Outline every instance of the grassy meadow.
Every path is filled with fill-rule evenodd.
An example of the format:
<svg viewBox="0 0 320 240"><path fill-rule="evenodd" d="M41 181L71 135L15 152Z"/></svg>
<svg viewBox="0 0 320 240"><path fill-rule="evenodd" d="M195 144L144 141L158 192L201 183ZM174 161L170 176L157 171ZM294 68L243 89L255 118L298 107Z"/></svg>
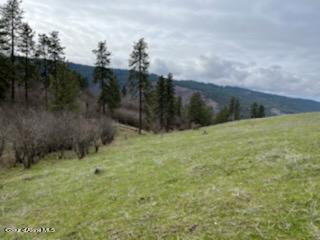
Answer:
<svg viewBox="0 0 320 240"><path fill-rule="evenodd" d="M0 170L0 239L52 240L137 239L290 239L320 239L320 113L314 113L255 120L249 120L210 127L204 129L160 135L147 134L140 136L121 129L114 143L95 154L90 154L86 159L78 161L71 153L66 160L58 160L54 155L33 166L31 170L16 168L8 170ZM4 227L48 227L56 229L54 233L4 233ZM94 174L97 167L103 170L100 174Z"/></svg>

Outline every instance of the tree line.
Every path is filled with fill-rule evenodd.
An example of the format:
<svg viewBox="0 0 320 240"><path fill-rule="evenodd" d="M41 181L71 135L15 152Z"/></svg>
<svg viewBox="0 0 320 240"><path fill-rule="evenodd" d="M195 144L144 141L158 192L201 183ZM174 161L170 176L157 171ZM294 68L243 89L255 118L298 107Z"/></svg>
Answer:
<svg viewBox="0 0 320 240"><path fill-rule="evenodd" d="M212 106L208 106L200 93L195 92L188 102L183 102L182 98L176 95L173 76L170 72L166 77L161 75L156 83L149 81L149 70L150 62L147 42L142 38L134 44L128 61L129 77L127 84L120 90L116 77L112 70L112 54L105 41L98 42L97 48L92 51L96 58L93 79L94 83L99 84L100 92L97 102L99 106L98 110L105 114L116 115L117 109L121 107L122 99L128 96L137 99L138 124L139 134L144 129L150 129L158 131L169 131L177 128L182 129L189 128L193 125L205 126L215 123L240 120L241 107L239 99L232 97L229 105L214 113ZM65 48L62 44L58 31L38 34L37 42L35 38L35 33L29 25L23 18L24 13L20 0L8 0L0 9L0 100L10 96L11 103L16 101L16 86L24 88L24 101L27 108L29 104L29 92L33 85L40 86L44 97L35 100L38 101L43 99L45 108L55 110L73 110L78 108L80 92L87 87L87 80L68 68L68 64L65 58ZM252 118L265 116L263 105L253 105L251 113Z"/></svg>
<svg viewBox="0 0 320 240"><path fill-rule="evenodd" d="M79 94L80 89L84 84L84 79L78 74L68 68L65 59L65 47L62 46L58 31L53 31L48 34L44 33L38 35L38 42L35 41L35 32L23 18L24 14L20 0L8 0L0 9L0 95L0 99L4 100L9 95L12 103L16 102L17 86L24 88L24 101L27 106L29 105L29 93L33 84L41 83L44 94L45 104L46 108L61 109L71 109L75 107L75 101Z"/></svg>
<svg viewBox="0 0 320 240"><path fill-rule="evenodd" d="M29 168L34 164L49 154L57 153L61 159L66 151L74 151L80 160L88 154L90 149L99 150L99 146L109 144L113 139L115 133L112 121L107 117L99 115L86 116L77 111L79 103L79 97L81 90L86 88L86 81L78 74L70 69L65 58L65 48L61 43L59 32L55 31L39 34L36 42L35 33L28 23L24 22L23 16L24 12L21 7L21 0L9 0L0 7L0 165L11 166L22 164L25 168ZM33 90L37 93L31 101L29 92ZM19 102L19 98L24 99L25 106ZM24 90L22 95L20 89Z"/></svg>
<svg viewBox="0 0 320 240"><path fill-rule="evenodd" d="M241 111L240 100L234 97L230 99L229 106L222 108L218 113L214 114L212 106L208 106L200 93L196 92L192 95L188 103L183 103L182 98L176 95L173 75L169 72L167 76L160 76L156 83L149 82L149 74L148 70L150 65L147 42L143 38L134 44L132 53L130 54L129 65L130 71L127 85L120 91L115 77L110 66L111 62L111 52L109 51L105 41L99 42L97 48L93 52L96 57L96 61L94 73L94 82L100 84L101 91L99 101L104 113L106 104L111 114L120 106L121 98L129 94L138 98L138 123L139 133L148 126L143 126L143 124L151 126L151 130L162 131L169 131L173 129L182 128L182 129L189 128L193 125L205 126L216 123L222 123L230 121L236 121L241 119ZM252 116L253 118L258 117L265 117L260 114ZM265 107L261 105L257 108L261 109Z"/></svg>

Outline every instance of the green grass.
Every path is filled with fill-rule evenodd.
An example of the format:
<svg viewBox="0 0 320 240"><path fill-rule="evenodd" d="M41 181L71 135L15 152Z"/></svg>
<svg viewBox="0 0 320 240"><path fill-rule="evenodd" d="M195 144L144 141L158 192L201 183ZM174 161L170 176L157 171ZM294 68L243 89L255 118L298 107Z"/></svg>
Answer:
<svg viewBox="0 0 320 240"><path fill-rule="evenodd" d="M127 139L122 133L111 146L102 149L100 153L91 155L86 159L81 161L74 159L63 160L49 159L34 166L31 170L16 169L0 170L0 239L86 239L272 239L320 239L320 114L315 113L240 122L211 127L205 129L156 136L152 135L138 136L131 134ZM3 233L2 228L9 227L55 227L56 233L31 234ZM104 169L100 175L93 175L96 167Z"/></svg>

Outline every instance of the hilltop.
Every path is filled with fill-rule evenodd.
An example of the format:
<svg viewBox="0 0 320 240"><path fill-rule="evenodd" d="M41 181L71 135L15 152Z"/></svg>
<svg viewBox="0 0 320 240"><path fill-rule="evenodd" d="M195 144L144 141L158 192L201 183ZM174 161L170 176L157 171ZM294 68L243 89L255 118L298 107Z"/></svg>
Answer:
<svg viewBox="0 0 320 240"><path fill-rule="evenodd" d="M319 210L320 166L320 113L315 113L236 122L206 128L196 131L176 132L165 135L150 135L139 136L122 129L114 143L80 162L71 153L68 160L58 160L52 156L36 165L29 171L18 168L0 172L0 226L35 227L49 227L57 229L55 233L35 235L31 234L17 235L0 232L0 239L14 239L15 236L22 239L267 239L318 239L320 232L320 214ZM97 166L103 171L98 175L93 174Z"/></svg>
<svg viewBox="0 0 320 240"><path fill-rule="evenodd" d="M242 106L242 114L244 117L248 117L251 103L256 102L263 104L266 108L266 112L268 116L284 114L290 114L310 112L316 112L320 111L320 103L315 101L309 100L292 98L259 92L236 87L225 87L212 84L193 81L181 81L174 81L177 88L177 94L183 97L185 101L187 97L192 95L192 93L196 91L201 92L203 96L207 99L208 104L220 108L228 105L231 97L233 96L239 98ZM88 79L90 90L95 93L99 92L98 86L94 85L92 81L92 75L94 67L85 65L70 63L69 67ZM126 82L128 78L128 70L118 69L114 69L114 72L117 77L120 86L123 86ZM150 81L156 81L159 77L155 74L150 74Z"/></svg>

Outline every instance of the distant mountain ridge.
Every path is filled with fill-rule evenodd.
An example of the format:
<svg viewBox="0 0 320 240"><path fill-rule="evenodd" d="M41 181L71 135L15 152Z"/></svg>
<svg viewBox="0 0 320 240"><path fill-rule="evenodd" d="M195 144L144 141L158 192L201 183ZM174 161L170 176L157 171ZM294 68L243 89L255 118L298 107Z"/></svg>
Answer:
<svg viewBox="0 0 320 240"><path fill-rule="evenodd" d="M283 114L289 114L309 112L320 112L320 102L310 100L286 97L277 95L264 93L247 89L236 87L224 87L209 83L204 83L190 80L186 81L180 80L174 82L177 87L177 93L185 98L196 91L200 92L203 96L209 100L210 104L216 108L216 110L228 105L229 101L232 96L239 98L241 105L242 115L246 118L249 114L250 106L254 101L264 105L266 107L266 111L269 116ZM89 89L94 93L98 93L99 89L97 85L93 83L92 78L94 67L80 64L69 63L69 67L88 79ZM125 85L130 71L121 69L114 69L113 71L117 78L120 86ZM158 80L158 75L154 74L150 74L149 80L154 81Z"/></svg>

